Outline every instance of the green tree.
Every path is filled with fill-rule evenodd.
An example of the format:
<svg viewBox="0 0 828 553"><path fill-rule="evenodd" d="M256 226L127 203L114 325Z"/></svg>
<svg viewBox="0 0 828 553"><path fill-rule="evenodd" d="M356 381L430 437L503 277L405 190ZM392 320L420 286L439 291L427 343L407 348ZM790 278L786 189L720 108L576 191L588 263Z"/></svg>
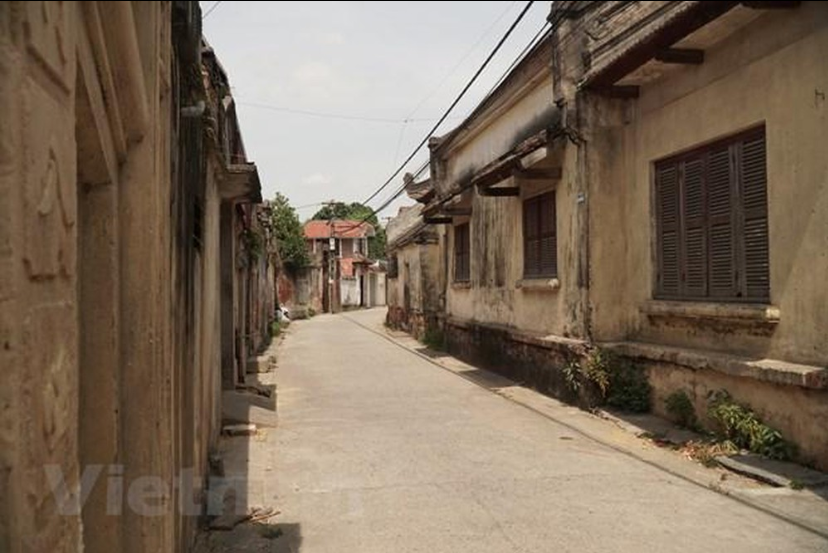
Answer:
<svg viewBox="0 0 828 553"><path fill-rule="evenodd" d="M369 248L368 255L373 259L381 259L385 258L386 252L386 236L385 229L380 225L376 216L371 208L358 202L347 203L343 202L334 202L324 206L315 213L312 218L316 220L347 219L360 221L364 220L372 225L375 230L375 236L369 239Z"/></svg>
<svg viewBox="0 0 828 553"><path fill-rule="evenodd" d="M289 270L295 271L309 264L309 259L305 244L303 227L294 209L290 204L288 198L281 193L277 193L273 200L269 202L271 209L271 218L273 231L277 241L279 254L284 264Z"/></svg>

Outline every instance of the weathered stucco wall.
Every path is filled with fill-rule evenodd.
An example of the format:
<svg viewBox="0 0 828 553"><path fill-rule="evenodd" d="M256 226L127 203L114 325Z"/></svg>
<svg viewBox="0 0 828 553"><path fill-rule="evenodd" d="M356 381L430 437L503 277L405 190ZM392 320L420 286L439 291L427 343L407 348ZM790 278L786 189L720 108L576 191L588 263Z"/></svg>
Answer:
<svg viewBox="0 0 828 553"><path fill-rule="evenodd" d="M828 442L825 438L825 423L828 419L828 394L823 390L813 390L796 386L786 386L783 393L780 385L728 375L707 370L695 370L669 363L644 361L653 390L653 411L669 419L665 401L670 394L678 390L684 390L693 403L697 415L703 423L712 428L707 416L710 394L722 390L728 390L738 402L749 406L761 420L779 430L785 439L798 445L800 458L804 462L812 463L824 470L828 470Z"/></svg>
<svg viewBox="0 0 828 553"><path fill-rule="evenodd" d="M419 244L411 242L392 250L391 254L397 257L398 276L386 278L387 303L388 311L387 321L391 326L411 332L416 338L422 338L428 327L435 331L439 328L438 319L442 316L443 272L443 252L437 243ZM435 231L431 228L429 234Z"/></svg>
<svg viewBox="0 0 828 553"><path fill-rule="evenodd" d="M822 153L828 110L823 94L828 88L828 66L824 62L824 52L828 51L828 9L815 2L805 2L798 9L767 12L706 52L703 65L683 68L641 88L641 98L630 106L629 125L618 125L593 148L591 194L592 301L596 339L617 339L628 335L647 341L699 348L724 349L749 355L824 365L828 356L825 330L828 326L828 287L824 286L828 268L828 158ZM712 322L647 317L639 309L653 296L652 217L652 163L657 159L762 123L766 125L770 248L771 304L780 308L781 319L774 329L729 328ZM605 275L625 274L625 279L607 279ZM623 109L613 116L623 118Z"/></svg>
<svg viewBox="0 0 828 553"><path fill-rule="evenodd" d="M463 138L460 146L447 152L445 171L445 177L438 182L439 188L444 190L454 183L461 183L473 173L511 149L523 140L547 127L555 110L552 101L552 82L548 67L541 63L538 72L514 98L486 117Z"/></svg>
<svg viewBox="0 0 828 553"><path fill-rule="evenodd" d="M503 325L532 333L551 334L562 336L581 336L583 331L583 318L577 307L580 303L580 288L578 284L578 252L582 241L578 231L578 182L575 171L569 170L577 163L575 149L564 147L562 180L521 185L520 196L499 198L485 197L474 194L471 218L456 218L455 225L470 220L471 250L471 281L467 283L454 283L454 233L449 231L448 250L448 277L450 282L446 294L446 310L449 317L470 321ZM523 201L538 194L554 189L556 204L558 273L558 284L551 286L533 286L523 282Z"/></svg>
<svg viewBox="0 0 828 553"><path fill-rule="evenodd" d="M359 307L361 300L361 291L359 277L342 277L339 282L340 288L340 292L341 304L343 308L354 307Z"/></svg>
<svg viewBox="0 0 828 553"><path fill-rule="evenodd" d="M199 481L205 475L208 449L219 431L220 329L220 200L215 168L205 170L202 128L180 114L200 81L174 78L175 71L199 74L200 14L196 3L4 2L0 5L0 284L0 492L0 551L12 553L51 551L184 551L190 545L200 504ZM61 507L61 479L73 490L86 470L98 480L81 512L77 500ZM183 470L192 470L194 489L173 486ZM192 221L196 201L203 209L199 227ZM173 37L173 19L182 35Z"/></svg>

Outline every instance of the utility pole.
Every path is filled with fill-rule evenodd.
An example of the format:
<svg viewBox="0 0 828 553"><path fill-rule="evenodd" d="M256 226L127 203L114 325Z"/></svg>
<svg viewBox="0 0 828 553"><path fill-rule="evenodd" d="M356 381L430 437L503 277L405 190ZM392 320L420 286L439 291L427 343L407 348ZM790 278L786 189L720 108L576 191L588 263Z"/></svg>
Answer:
<svg viewBox="0 0 828 553"><path fill-rule="evenodd" d="M334 213L333 206L337 203L334 199L326 202L322 202L322 205L329 208L328 226L329 230L328 243L327 268L327 281L325 284L328 290L328 313L334 313L334 298L335 286L338 280L336 277L336 249L335 244L336 238L334 235Z"/></svg>

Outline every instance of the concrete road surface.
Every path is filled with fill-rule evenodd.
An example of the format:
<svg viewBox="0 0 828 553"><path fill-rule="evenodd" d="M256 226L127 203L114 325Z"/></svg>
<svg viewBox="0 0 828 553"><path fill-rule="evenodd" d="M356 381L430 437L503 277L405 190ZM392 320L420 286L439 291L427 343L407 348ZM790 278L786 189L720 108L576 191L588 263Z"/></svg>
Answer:
<svg viewBox="0 0 828 553"><path fill-rule="evenodd" d="M259 499L282 510L275 522L279 530L270 539L267 551L336 552L601 552L705 552L747 553L828 552L827 539L731 499L690 483L576 433L569 428L488 391L438 367L354 322L377 328L385 310L374 310L338 315L325 315L293 324L280 352L277 372L279 427L268 430L266 451L251 456L251 477L264 479L258 486Z"/></svg>

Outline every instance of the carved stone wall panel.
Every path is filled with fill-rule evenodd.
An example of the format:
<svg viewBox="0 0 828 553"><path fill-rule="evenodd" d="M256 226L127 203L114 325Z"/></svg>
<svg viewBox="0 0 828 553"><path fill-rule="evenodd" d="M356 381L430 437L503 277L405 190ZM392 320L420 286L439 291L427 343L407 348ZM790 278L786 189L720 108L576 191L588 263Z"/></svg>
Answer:
<svg viewBox="0 0 828 553"><path fill-rule="evenodd" d="M25 185L22 214L25 233L24 261L29 278L36 280L49 279L59 276L67 278L74 276L76 249L75 224L77 208L76 185L76 164L73 109L57 101L30 78L25 85L24 108L24 175Z"/></svg>
<svg viewBox="0 0 828 553"><path fill-rule="evenodd" d="M78 518L60 510L60 494L56 495L47 477L46 466L58 466L65 482L71 490L79 482L77 454L78 367L76 310L74 301L62 301L32 308L22 320L22 350L27 352L26 365L27 377L23 385L21 404L21 435L26 437L21 449L19 483L23 488L26 516L20 519L21 533L25 551L53 551L68 550L78 539Z"/></svg>
<svg viewBox="0 0 828 553"><path fill-rule="evenodd" d="M21 71L20 64L15 64L7 48L0 48L0 122L0 195L0 229L0 301L13 297L15 285L13 266L13 250L16 214L14 207L19 191L20 174L19 143L20 114L17 108L20 104L19 95L14 93L19 87Z"/></svg>
<svg viewBox="0 0 828 553"><path fill-rule="evenodd" d="M68 2L58 1L36 1L24 3L25 9L24 34L28 50L33 56L47 71L50 77L62 88L68 92L71 88L74 62L73 27L70 23L72 11Z"/></svg>

